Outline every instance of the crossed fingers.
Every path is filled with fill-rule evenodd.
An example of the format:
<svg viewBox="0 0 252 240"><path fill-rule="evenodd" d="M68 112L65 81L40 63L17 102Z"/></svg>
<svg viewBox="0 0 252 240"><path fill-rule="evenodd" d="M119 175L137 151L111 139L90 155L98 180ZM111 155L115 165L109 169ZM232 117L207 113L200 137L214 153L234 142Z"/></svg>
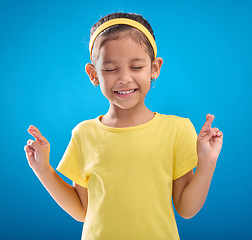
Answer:
<svg viewBox="0 0 252 240"><path fill-rule="evenodd" d="M46 140L40 132L35 126L31 125L30 125L28 130L27 130L39 143L43 145L48 143L47 142ZM32 141L35 142L32 140L28 140L28 142L27 143Z"/></svg>

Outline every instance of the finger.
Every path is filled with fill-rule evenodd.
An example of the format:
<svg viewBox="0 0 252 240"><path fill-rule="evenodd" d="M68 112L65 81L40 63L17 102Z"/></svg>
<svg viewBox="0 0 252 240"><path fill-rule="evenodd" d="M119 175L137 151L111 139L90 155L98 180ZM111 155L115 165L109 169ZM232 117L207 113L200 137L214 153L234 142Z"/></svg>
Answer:
<svg viewBox="0 0 252 240"><path fill-rule="evenodd" d="M219 130L217 127L213 127L215 128L212 128L214 132L213 136L217 136L216 135Z"/></svg>
<svg viewBox="0 0 252 240"><path fill-rule="evenodd" d="M202 128L204 132L205 131L208 131L211 127L211 125L215 117L214 115L208 114L207 113L206 120L206 121Z"/></svg>
<svg viewBox="0 0 252 240"><path fill-rule="evenodd" d="M42 136L40 132L34 129L30 129L29 127L28 131L32 136L42 144L43 144L47 143L46 139Z"/></svg>
<svg viewBox="0 0 252 240"><path fill-rule="evenodd" d="M30 140L32 141L29 141L28 145L31 151L33 152L37 151L38 152L42 150L40 149L44 146L42 146L43 144L37 140L36 141Z"/></svg>
<svg viewBox="0 0 252 240"><path fill-rule="evenodd" d="M33 153L35 153L35 149L33 147L29 146L28 145L29 150Z"/></svg>
<svg viewBox="0 0 252 240"><path fill-rule="evenodd" d="M221 137L219 138L223 139L223 133L224 132L221 131L217 132L216 136Z"/></svg>
<svg viewBox="0 0 252 240"><path fill-rule="evenodd" d="M36 127L32 125L31 126L30 124L29 129L36 131L42 135L37 127Z"/></svg>
<svg viewBox="0 0 252 240"><path fill-rule="evenodd" d="M211 129L211 125L213 120L215 117L214 115L208 114L206 116L206 121L202 127L200 131L198 136L200 137L198 138L201 138L205 136Z"/></svg>
<svg viewBox="0 0 252 240"><path fill-rule="evenodd" d="M31 151L34 153L35 151L35 145L36 145L34 140L29 139L27 142L28 147L30 150Z"/></svg>
<svg viewBox="0 0 252 240"><path fill-rule="evenodd" d="M34 153L31 151L30 150L28 145L27 144L24 148L26 153L26 157L28 161L30 167L32 167L33 164L35 159L34 158Z"/></svg>
<svg viewBox="0 0 252 240"><path fill-rule="evenodd" d="M211 115L211 114L207 114L206 117L206 121Z"/></svg>
<svg viewBox="0 0 252 240"><path fill-rule="evenodd" d="M28 156L31 156L33 153L30 149L28 145L27 144L24 148L25 151Z"/></svg>
<svg viewBox="0 0 252 240"><path fill-rule="evenodd" d="M27 145L29 145L33 143L35 141L31 139L30 138L27 142Z"/></svg>
<svg viewBox="0 0 252 240"><path fill-rule="evenodd" d="M204 143L207 142L213 137L214 133L214 129L210 129L205 136L204 136L199 140Z"/></svg>

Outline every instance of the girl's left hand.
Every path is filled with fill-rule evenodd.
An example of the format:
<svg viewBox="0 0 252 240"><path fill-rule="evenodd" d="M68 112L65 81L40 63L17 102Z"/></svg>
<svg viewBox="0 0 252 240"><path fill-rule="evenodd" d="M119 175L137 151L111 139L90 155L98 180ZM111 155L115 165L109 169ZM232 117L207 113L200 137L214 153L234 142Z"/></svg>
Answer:
<svg viewBox="0 0 252 240"><path fill-rule="evenodd" d="M202 161L210 163L216 163L222 147L223 139L223 134L217 127L211 128L211 125L215 117L214 115L208 114L207 113L206 120L206 121L201 130L198 136L197 143L197 150L198 158Z"/></svg>

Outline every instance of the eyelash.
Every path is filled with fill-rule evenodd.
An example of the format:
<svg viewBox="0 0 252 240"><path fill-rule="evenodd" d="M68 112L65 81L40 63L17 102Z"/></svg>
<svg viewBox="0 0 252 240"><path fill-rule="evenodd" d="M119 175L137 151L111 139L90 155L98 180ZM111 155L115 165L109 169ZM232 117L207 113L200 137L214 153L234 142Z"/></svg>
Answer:
<svg viewBox="0 0 252 240"><path fill-rule="evenodd" d="M117 69L113 69L109 70L102 70L107 72L111 72ZM132 67L132 68L137 70L138 69L144 68L142 67Z"/></svg>

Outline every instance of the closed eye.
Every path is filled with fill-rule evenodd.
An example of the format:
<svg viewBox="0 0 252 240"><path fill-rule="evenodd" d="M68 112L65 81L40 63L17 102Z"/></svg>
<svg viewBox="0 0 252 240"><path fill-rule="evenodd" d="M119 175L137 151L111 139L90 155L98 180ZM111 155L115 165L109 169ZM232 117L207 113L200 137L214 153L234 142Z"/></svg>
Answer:
<svg viewBox="0 0 252 240"><path fill-rule="evenodd" d="M140 67L131 67L134 69L139 69L144 68L142 66Z"/></svg>
<svg viewBox="0 0 252 240"><path fill-rule="evenodd" d="M117 69L106 69L108 70L104 70L102 71L110 72L115 70Z"/></svg>
<svg viewBox="0 0 252 240"><path fill-rule="evenodd" d="M118 69L105 69L107 70L102 70L106 72L111 72L116 70ZM140 67L132 67L132 69L142 69L144 67L142 66Z"/></svg>

